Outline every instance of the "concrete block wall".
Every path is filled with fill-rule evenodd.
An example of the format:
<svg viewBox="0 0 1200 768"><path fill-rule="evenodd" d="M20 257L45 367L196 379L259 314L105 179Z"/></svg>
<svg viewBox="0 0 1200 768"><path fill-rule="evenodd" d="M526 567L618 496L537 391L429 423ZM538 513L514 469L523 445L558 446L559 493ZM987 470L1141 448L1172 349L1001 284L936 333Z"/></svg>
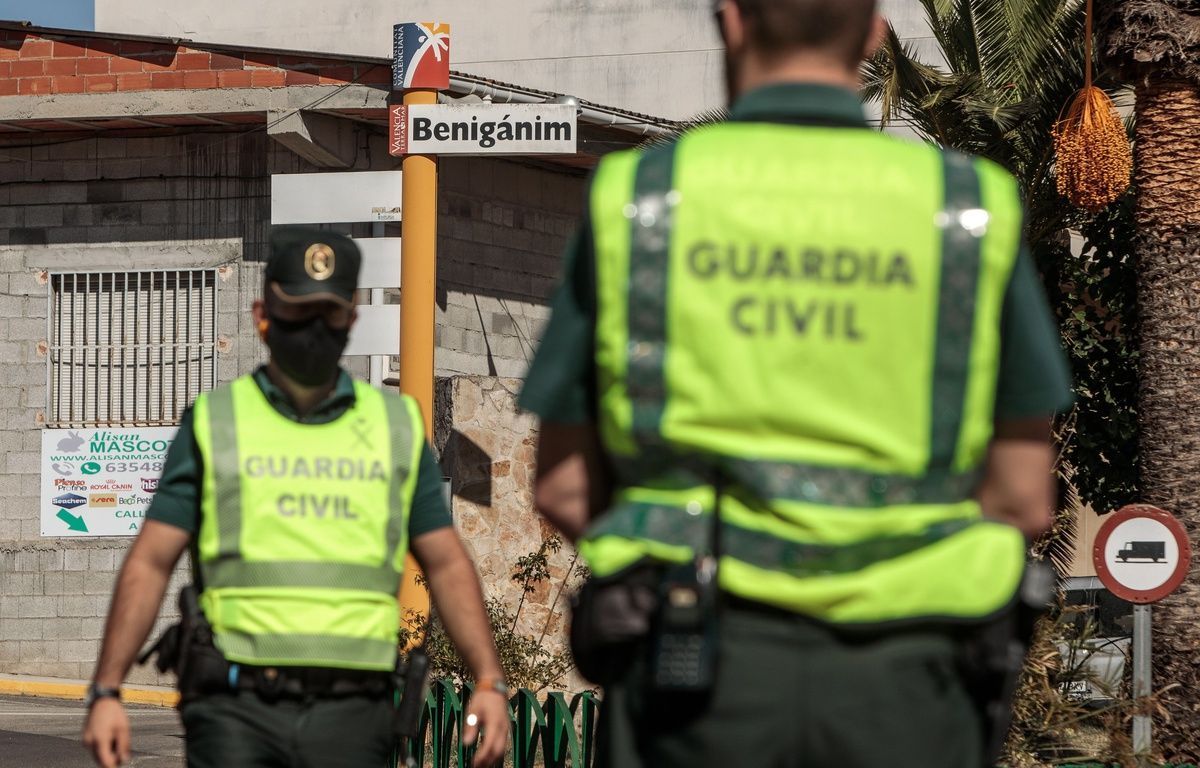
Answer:
<svg viewBox="0 0 1200 768"><path fill-rule="evenodd" d="M561 274L562 254L579 220L585 198L586 178L585 174L486 158L442 158L440 168L438 288L439 292L437 368L439 375L463 374L520 378L524 375L549 314L549 298Z"/></svg>
<svg viewBox="0 0 1200 768"><path fill-rule="evenodd" d="M0 349L7 350L6 374L0 381L0 444L0 609L0 672L83 679L91 675L114 581L131 540L123 538L43 538L40 534L41 511L39 493L41 433L46 405L45 317L47 302L43 269L61 267L68 254L84 269L119 269L128 258L139 262L142 268L221 266L218 275L218 378L225 381L255 366L262 356L243 297L261 283L261 265L234 261L240 250L231 240L184 246L172 243L125 244L121 246L0 246L0 263L16 266L0 275L0 301L19 306L30 326L21 325L22 315L0 318ZM176 617L174 598L188 571L184 562L173 577L156 630ZM152 669L135 669L131 682L167 683Z"/></svg>
<svg viewBox="0 0 1200 768"><path fill-rule="evenodd" d="M315 170L258 131L87 139L58 143L34 140L0 149L0 392L0 672L82 679L91 674L115 577L131 540L40 537L39 456L46 398L47 270L86 271L218 267L218 381L226 381L254 368L264 357L248 312L260 288L270 220L270 173ZM561 254L583 202L583 175L495 159L443 159L442 178L437 365L440 373L522 376L548 314L545 304L558 275ZM484 536L495 542L488 561L525 555L541 530L522 489L511 501L525 513ZM375 138L363 137L358 167L380 170L397 166ZM182 566L174 577L158 623L174 618L174 594L188 576ZM548 604L526 609L524 614L557 630L559 620ZM526 436L495 448L498 463L520 447ZM132 682L167 683L150 670L136 670ZM510 403L484 422L516 418ZM370 234L370 224L338 228L359 237ZM355 375L366 375L365 358L350 365Z"/></svg>
<svg viewBox="0 0 1200 768"><path fill-rule="evenodd" d="M0 671L37 676L70 679L88 679L93 671L115 578L128 547L126 539L105 539L69 542L51 539L38 541L0 542ZM173 598L187 579L185 566L176 572L169 583L164 605L150 637L154 638L178 616ZM129 678L132 683L167 685L171 683L149 665L145 668L136 667Z"/></svg>
<svg viewBox="0 0 1200 768"><path fill-rule="evenodd" d="M263 134L241 133L92 139L46 146L7 147L0 151L0 362L6 373L0 380L0 612L0 672L67 678L89 678L94 664L114 581L131 539L41 538L39 505L40 437L46 403L46 361L47 270L92 271L218 267L218 381L226 381L254 368L264 358L248 310L259 289L269 227L269 173L311 170L293 155L276 147ZM186 563L176 570L155 631L176 617L175 595L188 576ZM136 669L131 682L168 683L151 669Z"/></svg>
<svg viewBox="0 0 1200 768"><path fill-rule="evenodd" d="M132 138L90 138L60 142L44 141L0 148L0 244L23 245L165 241L204 241L233 238L243 243L245 258L254 262L264 258L270 218L270 174L311 170L301 159L277 146L262 132L202 133Z"/></svg>

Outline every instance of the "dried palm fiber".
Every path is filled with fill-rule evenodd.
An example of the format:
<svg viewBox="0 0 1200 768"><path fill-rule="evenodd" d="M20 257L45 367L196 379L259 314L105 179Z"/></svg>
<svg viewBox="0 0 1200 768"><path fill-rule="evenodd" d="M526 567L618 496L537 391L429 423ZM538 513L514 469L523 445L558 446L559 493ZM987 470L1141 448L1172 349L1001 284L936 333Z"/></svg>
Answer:
<svg viewBox="0 0 1200 768"><path fill-rule="evenodd" d="M1129 186L1133 162L1132 153L1126 131L1113 103L1103 91L1092 84L1092 0L1088 0L1085 46L1085 87L1074 96L1064 115L1055 126L1056 180L1058 191L1076 206L1092 212L1099 211L1122 196Z"/></svg>
<svg viewBox="0 0 1200 768"><path fill-rule="evenodd" d="M1124 81L1134 83L1149 77L1167 80L1178 80L1200 85L1200 4L1195 0L1124 0L1101 3L1096 12L1099 49L1107 68Z"/></svg>

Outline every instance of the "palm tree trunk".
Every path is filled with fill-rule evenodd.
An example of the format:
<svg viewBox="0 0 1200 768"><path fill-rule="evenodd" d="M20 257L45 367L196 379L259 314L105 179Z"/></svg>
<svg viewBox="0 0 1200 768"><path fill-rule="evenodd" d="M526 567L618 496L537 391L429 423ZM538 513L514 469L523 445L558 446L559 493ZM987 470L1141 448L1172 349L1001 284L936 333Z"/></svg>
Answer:
<svg viewBox="0 0 1200 768"><path fill-rule="evenodd" d="M1141 483L1147 501L1177 514L1189 531L1193 554L1192 570L1183 587L1156 607L1154 624L1155 688L1176 685L1161 698L1170 714L1170 722L1157 721L1155 739L1168 763L1197 762L1200 757L1200 613L1200 551L1200 87L1188 81L1146 78L1137 85L1136 183L1139 191L1137 204L1140 329L1140 373Z"/></svg>

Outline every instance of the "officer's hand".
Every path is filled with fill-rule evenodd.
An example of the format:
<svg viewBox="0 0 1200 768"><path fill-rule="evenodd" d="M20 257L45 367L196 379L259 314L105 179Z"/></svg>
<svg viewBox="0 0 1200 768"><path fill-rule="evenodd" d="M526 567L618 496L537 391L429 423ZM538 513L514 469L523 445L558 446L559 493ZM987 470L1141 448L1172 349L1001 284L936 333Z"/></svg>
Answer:
<svg viewBox="0 0 1200 768"><path fill-rule="evenodd" d="M101 768L114 768L130 761L130 726L128 716L121 702L114 698L101 698L94 702L86 719L82 736L83 743Z"/></svg>
<svg viewBox="0 0 1200 768"><path fill-rule="evenodd" d="M511 726L509 716L508 702L505 695L494 690L487 689L474 692L469 701L467 723L463 736L465 744L474 744L481 728L483 736L476 750L473 764L474 768L483 768L494 765L502 759L506 751Z"/></svg>

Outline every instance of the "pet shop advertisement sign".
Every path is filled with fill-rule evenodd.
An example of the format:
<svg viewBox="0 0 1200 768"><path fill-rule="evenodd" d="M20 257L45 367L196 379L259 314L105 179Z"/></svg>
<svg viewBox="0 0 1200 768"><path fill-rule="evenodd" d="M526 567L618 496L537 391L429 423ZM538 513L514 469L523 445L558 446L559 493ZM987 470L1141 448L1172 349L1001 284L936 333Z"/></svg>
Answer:
<svg viewBox="0 0 1200 768"><path fill-rule="evenodd" d="M140 528L161 476L168 449L178 427L146 427L142 428L50 429L43 430L41 460L41 535L49 537L86 536L134 536Z"/></svg>

